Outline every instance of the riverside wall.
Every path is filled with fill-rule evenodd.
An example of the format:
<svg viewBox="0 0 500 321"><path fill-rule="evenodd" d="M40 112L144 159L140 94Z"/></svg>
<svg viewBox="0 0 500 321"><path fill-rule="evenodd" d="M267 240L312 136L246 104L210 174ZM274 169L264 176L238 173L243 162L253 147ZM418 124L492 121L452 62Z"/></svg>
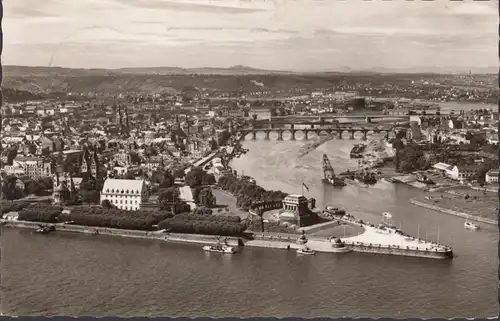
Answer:
<svg viewBox="0 0 500 321"><path fill-rule="evenodd" d="M142 239L159 240L171 242L184 243L207 244L216 244L219 236L207 235L172 233L166 233L162 231L150 231L130 230L96 227L91 227L78 225L64 224L58 223L52 224L24 221L20 221L0 220L6 227L34 229L38 229L40 225L51 225L55 226L56 232L59 231L86 234L92 234L96 231L98 231L99 235L103 235ZM224 237L229 245L233 246L237 246L242 243L238 237Z"/></svg>
<svg viewBox="0 0 500 321"><path fill-rule="evenodd" d="M414 257L424 258L439 259L449 259L453 258L453 253L451 249L447 250L433 249L424 250L416 248L412 248L408 247L406 248L398 246L390 246L375 244L368 244L357 242L349 242L344 239L344 243L355 252L366 253L389 255L401 256Z"/></svg>
<svg viewBox="0 0 500 321"><path fill-rule="evenodd" d="M444 208L435 205L429 204L415 200L416 199L411 199L408 201L412 204L429 209L447 214L452 215L470 220L493 225L498 225L498 221L473 215Z"/></svg>

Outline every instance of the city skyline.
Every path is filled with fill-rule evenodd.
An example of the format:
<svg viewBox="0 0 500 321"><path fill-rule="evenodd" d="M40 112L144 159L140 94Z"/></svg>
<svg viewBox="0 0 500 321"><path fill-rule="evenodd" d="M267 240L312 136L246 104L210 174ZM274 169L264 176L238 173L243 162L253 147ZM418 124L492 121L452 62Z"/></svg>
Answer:
<svg viewBox="0 0 500 321"><path fill-rule="evenodd" d="M134 0L74 1L46 0L43 8L36 8L36 0L4 2L4 65L53 66L76 68L102 68L153 67L169 66L187 68L212 67L224 68L241 65L262 69L298 71L390 69L463 72L477 68L497 68L497 11L493 2L453 2L442 0L430 2L372 2L352 1L344 2L330 1L305 3L297 1L206 1L182 0L172 1Z"/></svg>

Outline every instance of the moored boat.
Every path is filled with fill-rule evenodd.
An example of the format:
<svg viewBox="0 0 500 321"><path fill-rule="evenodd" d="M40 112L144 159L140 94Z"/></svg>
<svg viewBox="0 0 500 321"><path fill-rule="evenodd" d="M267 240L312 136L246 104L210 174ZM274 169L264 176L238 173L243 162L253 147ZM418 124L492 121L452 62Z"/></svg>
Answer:
<svg viewBox="0 0 500 321"><path fill-rule="evenodd" d="M47 234L51 232L55 231L55 227L52 225L40 225L38 229L34 232L42 234Z"/></svg>
<svg viewBox="0 0 500 321"><path fill-rule="evenodd" d="M203 246L203 250L207 252L213 252L227 254L234 254L238 252L238 248L230 246L224 240L224 244L219 240L216 245L211 245Z"/></svg>
<svg viewBox="0 0 500 321"><path fill-rule="evenodd" d="M479 229L479 226L478 225L471 222L469 221L467 221L464 223L464 227L468 229L475 230Z"/></svg>
<svg viewBox="0 0 500 321"><path fill-rule="evenodd" d="M388 212L382 212L382 216L389 219L392 218L392 214L391 214Z"/></svg>
<svg viewBox="0 0 500 321"><path fill-rule="evenodd" d="M306 247L302 247L304 248L301 248L297 250L297 254L311 255L315 255L315 251Z"/></svg>

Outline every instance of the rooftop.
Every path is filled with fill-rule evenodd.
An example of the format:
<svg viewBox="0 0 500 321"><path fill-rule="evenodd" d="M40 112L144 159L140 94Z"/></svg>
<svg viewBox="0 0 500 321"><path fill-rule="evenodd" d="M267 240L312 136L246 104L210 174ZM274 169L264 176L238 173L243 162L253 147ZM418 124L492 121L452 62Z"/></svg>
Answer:
<svg viewBox="0 0 500 321"><path fill-rule="evenodd" d="M102 193L110 193L131 194L141 194L143 190L144 184L144 180L119 179L106 179L103 186Z"/></svg>

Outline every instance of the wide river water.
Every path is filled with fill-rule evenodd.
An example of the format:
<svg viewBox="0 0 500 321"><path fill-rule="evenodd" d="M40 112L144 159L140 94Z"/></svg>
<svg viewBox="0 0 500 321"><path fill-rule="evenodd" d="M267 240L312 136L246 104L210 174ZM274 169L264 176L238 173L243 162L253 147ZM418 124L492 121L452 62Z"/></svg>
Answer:
<svg viewBox="0 0 500 321"><path fill-rule="evenodd" d="M381 211L390 211L395 223L409 233L445 243L453 246L456 256L452 261L384 256L356 253L337 255L319 253L315 256L298 257L294 252L245 247L240 255L224 256L204 253L198 245L183 245L131 239L58 233L53 235L35 235L28 231L2 228L1 242L2 250L1 301L3 313L9 315L57 315L184 316L239 317L262 316L338 317L343 316L398 317L470 317L497 315L497 250L498 234L496 226L483 225L479 232L467 232L462 219L413 206L407 200L418 191L409 187L382 182L370 188L345 187L339 190L322 184L321 156L327 153L337 171L356 167L356 162L349 159L349 151L356 140L332 140L302 158L296 157L303 141L256 140L243 143L251 152L232 162L234 168L256 178L257 183L268 189L280 189L290 193L301 193L302 181L309 187L306 197L316 197L319 206L330 204L342 206L359 218L375 223L381 221Z"/></svg>

